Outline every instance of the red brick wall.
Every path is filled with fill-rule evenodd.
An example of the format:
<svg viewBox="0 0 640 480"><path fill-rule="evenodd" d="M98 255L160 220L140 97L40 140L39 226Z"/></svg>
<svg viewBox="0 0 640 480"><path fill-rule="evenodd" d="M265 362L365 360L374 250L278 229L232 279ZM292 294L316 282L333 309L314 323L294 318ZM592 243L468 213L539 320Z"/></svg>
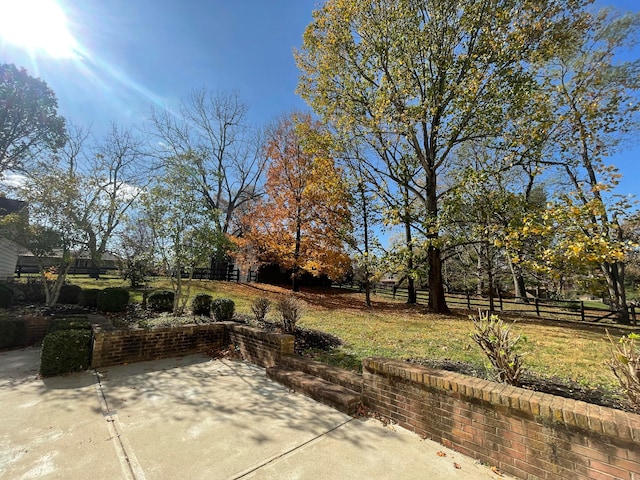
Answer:
<svg viewBox="0 0 640 480"><path fill-rule="evenodd" d="M264 367L274 366L283 355L290 355L294 353L294 336L285 334L274 333L266 332L260 329L238 324L229 324L229 330L228 334L231 345L237 349L244 359L251 362Z"/></svg>
<svg viewBox="0 0 640 480"><path fill-rule="evenodd" d="M125 363L130 363L190 354L205 353L226 346L227 342L225 333L226 329L224 323L212 323L204 325L187 325L180 327L164 327L148 329L118 330L105 330L94 326L94 337L92 359L92 367L94 368Z"/></svg>
<svg viewBox="0 0 640 480"><path fill-rule="evenodd" d="M615 479L640 480L640 416L582 402L509 386L449 372L431 369L384 358L375 357L363 360L363 400L366 406L425 437L497 467L502 471L520 478L535 479Z"/></svg>
<svg viewBox="0 0 640 480"><path fill-rule="evenodd" d="M25 321L27 332L26 345L33 345L41 343L47 331L51 318L50 316L38 316L35 315L31 316L27 316L23 317Z"/></svg>

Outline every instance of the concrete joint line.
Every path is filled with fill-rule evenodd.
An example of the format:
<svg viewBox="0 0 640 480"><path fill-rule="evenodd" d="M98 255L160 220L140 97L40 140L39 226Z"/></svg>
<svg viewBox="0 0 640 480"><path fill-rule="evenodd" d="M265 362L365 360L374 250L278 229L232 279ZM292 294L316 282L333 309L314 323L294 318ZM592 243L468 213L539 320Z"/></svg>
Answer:
<svg viewBox="0 0 640 480"><path fill-rule="evenodd" d="M314 437L307 441L296 446L285 452L275 455L261 463L252 467L229 478L228 480L237 480L245 477L248 475L292 454L298 450L306 446L317 442L324 437L337 430L349 423L355 420L355 416L339 424L333 428Z"/></svg>
<svg viewBox="0 0 640 480"><path fill-rule="evenodd" d="M117 411L109 409L108 403L100 380L100 376L96 370L93 370L97 380L96 389L104 417L106 418L107 426L109 433L114 445L118 459L120 463L123 476L123 480L145 480L146 478L142 469L135 455L131 446L127 440L120 432L118 428L118 416Z"/></svg>

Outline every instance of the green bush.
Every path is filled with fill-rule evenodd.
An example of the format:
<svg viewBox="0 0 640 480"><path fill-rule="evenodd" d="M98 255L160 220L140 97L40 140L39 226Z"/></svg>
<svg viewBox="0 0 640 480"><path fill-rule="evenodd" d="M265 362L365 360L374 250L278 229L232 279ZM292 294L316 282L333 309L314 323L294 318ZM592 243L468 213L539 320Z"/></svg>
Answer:
<svg viewBox="0 0 640 480"><path fill-rule="evenodd" d="M211 311L216 321L223 321L232 319L235 311L235 304L232 299L224 298L213 300L211 307Z"/></svg>
<svg viewBox="0 0 640 480"><path fill-rule="evenodd" d="M14 293L12 288L6 284L0 283L0 308L9 308L13 305L14 297Z"/></svg>
<svg viewBox="0 0 640 480"><path fill-rule="evenodd" d="M147 299L147 305L149 309L155 312L169 312L173 310L173 307L175 295L173 291L165 290L155 291L150 294Z"/></svg>
<svg viewBox="0 0 640 480"><path fill-rule="evenodd" d="M75 305L79 303L80 296L82 289L79 285L64 284L61 288L59 294L57 302L59 304L71 304Z"/></svg>
<svg viewBox="0 0 640 480"><path fill-rule="evenodd" d="M29 277L24 284L18 284L21 291L21 296L24 302L28 304L33 304L44 303L46 299L44 286L43 282L41 278L37 278Z"/></svg>
<svg viewBox="0 0 640 480"><path fill-rule="evenodd" d="M52 376L77 371L81 371L89 368L91 359L91 332L86 330L61 330L56 332L46 335L43 341L41 356L40 373L43 376Z"/></svg>
<svg viewBox="0 0 640 480"><path fill-rule="evenodd" d="M18 319L0 318L0 349L4 349L15 348L23 346L26 344L27 332L26 322L22 319Z"/></svg>
<svg viewBox="0 0 640 480"><path fill-rule="evenodd" d="M56 333L54 332L65 330L91 330L90 322L86 319L80 318L59 318L57 319L52 319L48 327L47 334Z"/></svg>
<svg viewBox="0 0 640 480"><path fill-rule="evenodd" d="M97 308L97 300L100 293L102 289L93 288L89 289L82 289L79 295L78 302L79 305L91 308Z"/></svg>
<svg viewBox="0 0 640 480"><path fill-rule="evenodd" d="M211 307L213 299L211 295L202 293L196 295L193 299L191 303L191 307L193 315L211 316Z"/></svg>
<svg viewBox="0 0 640 480"><path fill-rule="evenodd" d="M121 312L125 310L129 301L129 292L125 289L121 287L109 287L102 290L97 296L97 309L103 312Z"/></svg>

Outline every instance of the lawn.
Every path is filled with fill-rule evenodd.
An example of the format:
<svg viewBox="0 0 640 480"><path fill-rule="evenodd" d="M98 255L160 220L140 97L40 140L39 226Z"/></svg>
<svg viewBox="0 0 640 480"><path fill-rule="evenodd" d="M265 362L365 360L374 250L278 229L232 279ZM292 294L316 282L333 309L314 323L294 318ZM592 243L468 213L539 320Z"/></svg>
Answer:
<svg viewBox="0 0 640 480"><path fill-rule="evenodd" d="M445 359L483 365L485 360L479 348L469 337L474 328L467 312L457 311L450 315L437 315L428 313L423 305L410 306L385 296L374 296L374 308L365 308L361 293L334 289L308 289L298 295L307 303L306 313L298 324L303 327L318 330L338 336L343 342L342 346L328 353L324 352L315 355L318 359L348 368L357 368L361 359L370 356L383 356L401 359ZM557 323L522 317L514 320L513 332L522 335L525 340L522 346L526 366L538 374L574 380L584 385L610 387L617 384L606 362L610 355L608 342L603 326L561 322ZM215 298L226 297L235 301L237 313L249 314L252 300L261 296L276 300L279 296L291 293L287 289L258 283L248 284L212 281L195 281L190 294L209 293ZM71 281L85 287L127 286L122 280L114 278L94 280L83 277L73 277ZM167 278L152 281L153 288L170 288ZM141 291L133 291L133 301L141 301ZM613 327L612 333L619 337L623 332ZM275 313L271 312L267 318L276 321Z"/></svg>

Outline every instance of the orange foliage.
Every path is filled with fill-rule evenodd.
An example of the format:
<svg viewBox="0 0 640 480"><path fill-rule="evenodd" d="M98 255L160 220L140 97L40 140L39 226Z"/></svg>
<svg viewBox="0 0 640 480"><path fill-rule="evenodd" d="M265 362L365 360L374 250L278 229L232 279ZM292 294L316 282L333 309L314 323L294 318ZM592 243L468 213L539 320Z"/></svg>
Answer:
<svg viewBox="0 0 640 480"><path fill-rule="evenodd" d="M330 137L308 114L293 114L282 118L272 132L266 147L266 155L270 162L265 187L265 197L254 206L243 219L244 234L242 239L235 241L243 253L251 252L258 261L264 263L274 263L298 273L308 272L314 275L325 274L332 278L338 278L350 268L350 260L344 249L343 237L350 227L348 198L341 174L329 153Z"/></svg>

